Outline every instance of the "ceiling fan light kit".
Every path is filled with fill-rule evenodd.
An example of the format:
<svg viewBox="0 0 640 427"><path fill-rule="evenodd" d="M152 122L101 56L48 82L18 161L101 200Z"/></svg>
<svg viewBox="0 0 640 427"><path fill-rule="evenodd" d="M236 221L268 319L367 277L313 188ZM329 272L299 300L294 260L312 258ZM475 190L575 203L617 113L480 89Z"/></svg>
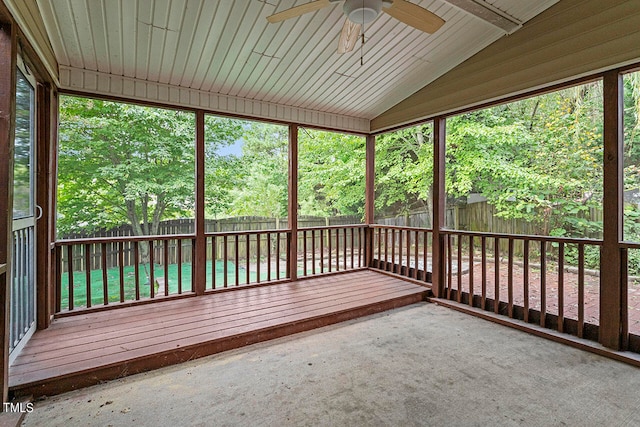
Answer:
<svg viewBox="0 0 640 427"><path fill-rule="evenodd" d="M446 22L430 11L406 0L316 0L273 14L267 17L268 22L274 23L319 10L339 2L344 1L343 9L346 19L339 41L338 53L343 53L353 50L358 33L364 25L373 21L383 12L404 23L418 30L431 34L438 30Z"/></svg>

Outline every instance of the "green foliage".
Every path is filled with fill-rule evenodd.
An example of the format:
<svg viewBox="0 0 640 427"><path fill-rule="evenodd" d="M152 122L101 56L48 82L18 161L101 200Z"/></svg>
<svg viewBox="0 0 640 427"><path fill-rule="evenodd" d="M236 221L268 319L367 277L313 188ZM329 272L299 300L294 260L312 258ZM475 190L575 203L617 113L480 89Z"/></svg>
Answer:
<svg viewBox="0 0 640 427"><path fill-rule="evenodd" d="M154 234L161 220L182 216L193 209L194 179L194 115L188 113L92 99L62 96L60 108L58 198L58 232L62 234L106 228L124 223L132 224L135 234Z"/></svg>
<svg viewBox="0 0 640 427"><path fill-rule="evenodd" d="M535 223L540 234L547 235L552 230L562 229L567 236L589 236L601 232L601 223L588 220L590 209L602 205L602 91L600 81L589 84L451 118L447 122L446 184L448 196L460 198L472 192L481 193L496 208L498 217L516 218Z"/></svg>

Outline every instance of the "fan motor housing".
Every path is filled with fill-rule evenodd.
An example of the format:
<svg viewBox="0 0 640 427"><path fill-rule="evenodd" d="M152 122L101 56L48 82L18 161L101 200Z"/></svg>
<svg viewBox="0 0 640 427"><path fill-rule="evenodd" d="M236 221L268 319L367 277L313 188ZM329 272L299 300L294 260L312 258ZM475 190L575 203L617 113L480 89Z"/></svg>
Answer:
<svg viewBox="0 0 640 427"><path fill-rule="evenodd" d="M343 10L348 19L355 24L365 24L371 22L380 14L382 7L382 0L346 0L343 6Z"/></svg>

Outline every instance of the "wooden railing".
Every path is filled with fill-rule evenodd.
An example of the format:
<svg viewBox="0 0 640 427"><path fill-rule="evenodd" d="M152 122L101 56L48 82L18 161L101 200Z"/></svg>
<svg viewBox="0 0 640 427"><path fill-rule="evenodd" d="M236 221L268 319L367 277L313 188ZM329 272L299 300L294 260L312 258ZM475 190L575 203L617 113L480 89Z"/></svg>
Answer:
<svg viewBox="0 0 640 427"><path fill-rule="evenodd" d="M431 282L431 270L432 230L423 228L377 225L371 225L372 245L372 263L371 267L376 268L410 278L426 282Z"/></svg>
<svg viewBox="0 0 640 427"><path fill-rule="evenodd" d="M297 261L298 275L302 277L312 275L350 270L365 267L366 233L368 226L364 225L349 225L345 226L309 227L298 229Z"/></svg>
<svg viewBox="0 0 640 427"><path fill-rule="evenodd" d="M599 269L601 240L577 239L542 236L510 235L447 230L442 232L445 237L446 265L445 298L527 322L592 339L597 339L597 326L599 322Z"/></svg>
<svg viewBox="0 0 640 427"><path fill-rule="evenodd" d="M640 268L640 243L632 242L621 242L620 246L621 254L622 277L623 283L622 289L627 293L626 297L627 301L626 308L624 327L627 338L628 349L640 354L640 275L637 273Z"/></svg>
<svg viewBox="0 0 640 427"><path fill-rule="evenodd" d="M60 312L100 305L107 305L193 292L194 286L191 270L194 240L194 235L171 235L169 236L117 237L90 239L61 240L54 243L56 266L56 311Z"/></svg>
<svg viewBox="0 0 640 427"><path fill-rule="evenodd" d="M291 231L285 229L207 233L207 280L206 289L216 289L281 280L290 277L287 269L288 239Z"/></svg>

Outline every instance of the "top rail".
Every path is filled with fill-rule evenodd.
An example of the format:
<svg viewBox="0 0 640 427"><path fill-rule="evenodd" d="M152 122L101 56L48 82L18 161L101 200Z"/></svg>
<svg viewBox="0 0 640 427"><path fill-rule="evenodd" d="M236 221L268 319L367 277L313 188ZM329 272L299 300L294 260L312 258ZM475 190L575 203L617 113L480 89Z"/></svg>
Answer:
<svg viewBox="0 0 640 427"><path fill-rule="evenodd" d="M622 248L627 249L640 249L640 243L638 242L633 242L623 241L618 245Z"/></svg>
<svg viewBox="0 0 640 427"><path fill-rule="evenodd" d="M480 232L476 231L454 230L444 229L441 233L451 235L476 236L490 238L495 238L514 239L526 241L539 241L574 244L588 244L597 246L601 246L603 243L601 239L578 238L571 238L555 236L525 235L501 233Z"/></svg>
<svg viewBox="0 0 640 427"><path fill-rule="evenodd" d="M0 275L5 274L7 270L7 268L6 264L0 264Z"/></svg>
<svg viewBox="0 0 640 427"><path fill-rule="evenodd" d="M86 244L113 243L126 242L158 241L163 240L182 240L195 239L196 236L192 234L174 234L170 235L158 235L136 236L119 236L96 238L63 239L54 242L52 246L64 246Z"/></svg>
<svg viewBox="0 0 640 427"><path fill-rule="evenodd" d="M415 227L407 226L386 225L382 224L370 224L369 227L372 228L403 230L418 231L422 232L426 231L427 232L433 232L432 228Z"/></svg>
<svg viewBox="0 0 640 427"><path fill-rule="evenodd" d="M298 231L302 231L323 230L337 229L354 228L366 228L370 227L366 224L345 224L341 225L323 226L302 227L298 228Z"/></svg>
<svg viewBox="0 0 640 427"><path fill-rule="evenodd" d="M287 228L285 229L275 229L253 230L226 231L218 232L206 232L205 236L209 237L214 236L239 236L253 234L251 235L261 234L265 234L286 233L291 232L291 229Z"/></svg>

